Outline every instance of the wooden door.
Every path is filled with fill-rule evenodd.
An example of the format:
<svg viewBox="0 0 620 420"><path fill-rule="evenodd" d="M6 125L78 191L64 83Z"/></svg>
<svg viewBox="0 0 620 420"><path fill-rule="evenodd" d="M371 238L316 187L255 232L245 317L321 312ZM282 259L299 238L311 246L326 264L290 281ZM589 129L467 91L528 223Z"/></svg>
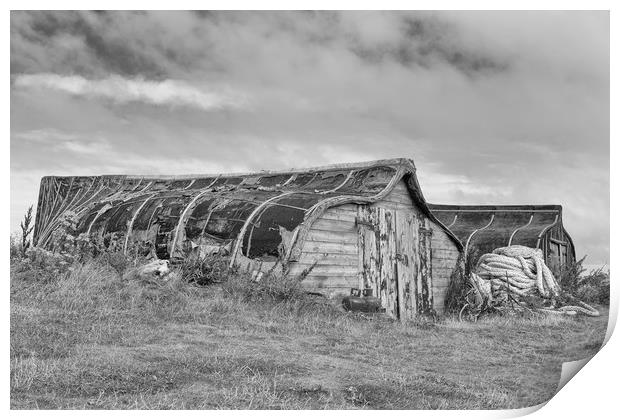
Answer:
<svg viewBox="0 0 620 420"><path fill-rule="evenodd" d="M373 296L379 297L383 307L389 316L398 317L398 288L395 268L396 258L395 228L394 223L395 219L394 212L383 208L372 208L368 206L359 206L357 222L358 230L360 289L370 288L373 292Z"/></svg>
<svg viewBox="0 0 620 420"><path fill-rule="evenodd" d="M560 265L561 270L565 270L567 263L568 265L568 249L567 245L561 243L560 248Z"/></svg>
<svg viewBox="0 0 620 420"><path fill-rule="evenodd" d="M427 313L433 309L432 278L432 252L431 239L432 231L429 220L421 215L418 219L418 230L419 234L418 239L419 248L417 253L419 260L418 268L416 273L417 277L417 313Z"/></svg>
<svg viewBox="0 0 620 420"><path fill-rule="evenodd" d="M390 316L397 318L405 319L413 317L417 311L416 294L417 269L419 265L419 260L416 256L416 239L418 235L417 217L412 213L399 212L383 208L375 208L367 206L359 206L357 222L358 230L360 289L369 288L373 291L373 295L379 297L386 312Z"/></svg>
<svg viewBox="0 0 620 420"><path fill-rule="evenodd" d="M380 277L380 265L379 244L377 231L378 221L376 212L371 211L370 207L366 206L358 206L358 215L356 221L358 231L359 281L359 289L371 289L374 296L381 297Z"/></svg>
<svg viewBox="0 0 620 420"><path fill-rule="evenodd" d="M402 319L409 319L414 317L417 312L416 291L416 283L419 260L416 256L418 249L416 245L419 229L416 215L411 212L396 212L396 269L398 288L398 299L399 317Z"/></svg>
<svg viewBox="0 0 620 420"><path fill-rule="evenodd" d="M561 266L560 261L561 255L560 244L549 241L549 248L550 252L549 256L549 260L547 264L554 275L554 276L558 277L560 274Z"/></svg>

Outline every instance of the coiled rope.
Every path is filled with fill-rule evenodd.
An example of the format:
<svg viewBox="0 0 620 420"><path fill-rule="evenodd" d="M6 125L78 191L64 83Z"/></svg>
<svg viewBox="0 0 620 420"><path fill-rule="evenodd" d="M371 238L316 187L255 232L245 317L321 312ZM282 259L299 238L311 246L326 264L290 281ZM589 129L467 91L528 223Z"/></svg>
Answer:
<svg viewBox="0 0 620 420"><path fill-rule="evenodd" d="M490 301L502 302L508 300L512 294L520 297L537 296L555 301L564 299L560 287L551 271L544 262L542 250L516 245L496 249L492 253L482 255L478 262L475 270L471 275L471 281L475 283L481 294ZM558 313L573 314L580 312L590 316L599 316L599 312L585 303L570 297L578 303L577 305L568 305L557 308L538 308L543 311Z"/></svg>

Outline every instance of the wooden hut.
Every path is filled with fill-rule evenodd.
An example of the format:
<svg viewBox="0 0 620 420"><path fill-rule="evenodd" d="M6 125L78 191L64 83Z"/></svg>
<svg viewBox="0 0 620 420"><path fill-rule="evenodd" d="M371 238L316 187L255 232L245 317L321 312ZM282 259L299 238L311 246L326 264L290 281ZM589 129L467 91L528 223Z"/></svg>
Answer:
<svg viewBox="0 0 620 420"><path fill-rule="evenodd" d="M458 237L464 245L466 254L470 249L475 249L478 256L491 252L496 248L514 245L521 245L542 249L546 263L557 277L565 266L575 263L575 251L572 239L564 227L562 221L562 207L558 205L507 205L499 206L477 205L440 205L428 204L434 215Z"/></svg>
<svg viewBox="0 0 620 420"><path fill-rule="evenodd" d="M462 247L458 239L438 221L428 208L417 181L414 163L409 159L387 160L275 172L268 171L240 174L171 176L128 176L44 177L41 182L34 236L35 243L40 247L54 248L52 233L72 217L73 234L102 239L125 251L135 246L149 249L152 254L162 259L184 258L191 254L228 253L231 264L258 275L279 264L291 277L308 273L301 282L307 289L331 297L349 294L351 288L369 288L380 298L387 313L395 317L408 318L431 309L442 310L449 278L457 263Z"/></svg>

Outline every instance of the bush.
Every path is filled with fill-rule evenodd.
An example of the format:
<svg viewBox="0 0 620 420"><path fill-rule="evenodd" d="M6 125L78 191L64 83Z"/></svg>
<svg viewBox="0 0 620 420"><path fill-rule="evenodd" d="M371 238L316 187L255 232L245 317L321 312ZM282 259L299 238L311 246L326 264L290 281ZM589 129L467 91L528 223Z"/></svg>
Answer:
<svg viewBox="0 0 620 420"><path fill-rule="evenodd" d="M11 237L11 254L12 270L19 279L39 281L46 283L56 280L63 276L88 263L92 263L114 271L120 280L129 268L141 265L146 262L145 258L134 255L127 255L117 250L100 249L96 243L90 243L82 237L76 238L70 246L65 246L62 252L49 250L37 247L30 247L23 253L20 247L20 243Z"/></svg>
<svg viewBox="0 0 620 420"><path fill-rule="evenodd" d="M17 235L18 234L11 234L10 239L10 260L11 262L16 261L24 257L24 251L23 251L21 242Z"/></svg>
<svg viewBox="0 0 620 420"><path fill-rule="evenodd" d="M567 293L580 300L590 303L608 305L610 292L610 274L608 269L606 272L603 266L587 274L583 266L586 256L568 266L560 273L559 282L563 292Z"/></svg>
<svg viewBox="0 0 620 420"><path fill-rule="evenodd" d="M468 290L467 284L470 275L475 269L479 254L479 250L473 247L468 250L468 253L464 261L462 255L460 255L456 266L451 275L450 280L446 294L445 307L447 313L458 313L466 302L465 297Z"/></svg>
<svg viewBox="0 0 620 420"><path fill-rule="evenodd" d="M229 277L228 281L222 285L223 292L231 296L236 296L240 298L244 301L268 301L276 303L285 301L302 300L306 295L306 291L302 288L300 279L296 277L291 277L274 273L263 275L258 280L254 280L248 275L238 273Z"/></svg>
<svg viewBox="0 0 620 420"><path fill-rule="evenodd" d="M581 283L583 275L586 270L582 267L586 257L584 257L563 268L559 275L558 282L563 291L571 294L575 294Z"/></svg>
<svg viewBox="0 0 620 420"><path fill-rule="evenodd" d="M609 305L610 299L610 275L609 270L605 271L603 267L602 267L584 276L581 283L576 292L576 297L587 302Z"/></svg>
<svg viewBox="0 0 620 420"><path fill-rule="evenodd" d="M21 234L13 233L10 237L10 261L18 260L25 257L25 253L31 246L31 242L32 232L34 228L33 223L32 211L34 210L32 204L28 209L21 222L20 225Z"/></svg>
<svg viewBox="0 0 620 420"><path fill-rule="evenodd" d="M176 267L182 280L191 284L195 284L203 286L215 283L221 283L227 281L231 272L229 268L229 259L216 255L201 257L195 255L191 255L186 258Z"/></svg>
<svg viewBox="0 0 620 420"><path fill-rule="evenodd" d="M47 283L52 282L70 271L73 267L75 261L72 256L65 254L54 253L41 248L31 247L25 253L24 257L19 259L14 265L13 269L17 277L20 279L36 281Z"/></svg>

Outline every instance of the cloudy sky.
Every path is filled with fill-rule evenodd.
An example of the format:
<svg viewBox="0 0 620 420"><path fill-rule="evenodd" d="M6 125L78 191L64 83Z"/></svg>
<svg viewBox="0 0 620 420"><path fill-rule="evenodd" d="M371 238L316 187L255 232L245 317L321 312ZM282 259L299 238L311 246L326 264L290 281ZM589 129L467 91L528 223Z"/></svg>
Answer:
<svg viewBox="0 0 620 420"><path fill-rule="evenodd" d="M579 256L586 254L591 265L609 262L609 14L605 12L251 12L131 12L113 13L58 12L11 12L11 230L16 230L26 208L36 200L41 175L155 174L209 173L298 167L395 157L414 158L425 197L431 202L473 204L563 204L565 225L574 238Z"/></svg>

